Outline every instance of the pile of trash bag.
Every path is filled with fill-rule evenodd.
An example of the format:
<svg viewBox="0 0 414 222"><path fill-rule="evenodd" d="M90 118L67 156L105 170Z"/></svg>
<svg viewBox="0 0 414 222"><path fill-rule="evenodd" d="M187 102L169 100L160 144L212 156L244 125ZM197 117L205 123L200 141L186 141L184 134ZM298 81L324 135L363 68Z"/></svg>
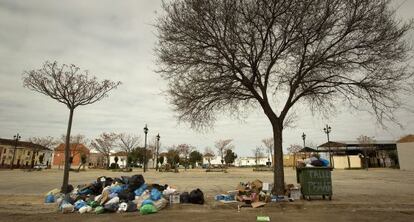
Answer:
<svg viewBox="0 0 414 222"><path fill-rule="evenodd" d="M146 184L142 175L134 175L130 177L124 176L118 178L114 178L102 176L97 178L97 180L89 184L84 185L80 185L75 188L69 185L69 193L64 194L58 189L53 189L46 194L45 203L57 203L59 211L63 213L79 212L80 214L93 212L99 214L106 212L132 212L139 211L142 215L155 213L161 210L171 203L173 195L177 193L177 190L167 185L153 184ZM198 200L193 203L204 204L204 198L201 190L198 189L191 192L201 192L202 197L202 201Z"/></svg>
<svg viewBox="0 0 414 222"><path fill-rule="evenodd" d="M298 166L296 167L328 167L329 165L329 161L325 159L321 158L320 157L319 155L315 154L313 156L302 161L298 161Z"/></svg>
<svg viewBox="0 0 414 222"><path fill-rule="evenodd" d="M255 208L264 206L267 202L275 202L292 201L300 199L300 186L298 185L289 184L285 185L285 194L280 196L270 194L274 184L268 183L264 183L257 179L250 182L241 182L237 185L235 190L227 191L227 194L219 194L215 196L215 200L224 203L243 203L238 207L251 207Z"/></svg>

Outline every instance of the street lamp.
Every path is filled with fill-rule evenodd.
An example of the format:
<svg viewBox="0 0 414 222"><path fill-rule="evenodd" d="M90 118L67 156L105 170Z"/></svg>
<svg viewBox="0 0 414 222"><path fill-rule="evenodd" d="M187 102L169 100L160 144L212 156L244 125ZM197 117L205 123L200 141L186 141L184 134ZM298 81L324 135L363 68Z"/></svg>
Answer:
<svg viewBox="0 0 414 222"><path fill-rule="evenodd" d="M331 149L330 144L329 133L331 132L332 128L328 125L326 123L326 127L324 129L325 134L326 132L328 143L329 158L330 160L330 167L332 167L332 160Z"/></svg>
<svg viewBox="0 0 414 222"><path fill-rule="evenodd" d="M13 155L10 168L12 171L13 167L14 161L15 160L15 156L18 144L18 142L21 138L21 137L18 132L13 138L14 138L15 144Z"/></svg>
<svg viewBox="0 0 414 222"><path fill-rule="evenodd" d="M148 130L147 123L144 128L145 138L144 154L144 159L143 157L144 162L143 167L143 172L146 172L147 154L147 138Z"/></svg>
<svg viewBox="0 0 414 222"><path fill-rule="evenodd" d="M303 148L305 148L305 146L306 134L304 133L302 134L303 144Z"/></svg>
<svg viewBox="0 0 414 222"><path fill-rule="evenodd" d="M156 135L157 143L157 149L156 153L157 151L156 156L156 171L158 171L159 154L159 148L160 144L159 146L160 137L159 132L157 136Z"/></svg>

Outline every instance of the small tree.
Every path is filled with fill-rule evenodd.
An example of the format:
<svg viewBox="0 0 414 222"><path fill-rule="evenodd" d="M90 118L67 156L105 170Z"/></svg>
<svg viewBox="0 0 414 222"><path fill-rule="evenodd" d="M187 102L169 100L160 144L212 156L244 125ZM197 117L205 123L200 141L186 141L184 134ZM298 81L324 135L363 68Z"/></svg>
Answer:
<svg viewBox="0 0 414 222"><path fill-rule="evenodd" d="M287 149L289 153L293 155L293 168L296 168L296 157L297 153L303 148L299 145L290 145Z"/></svg>
<svg viewBox="0 0 414 222"><path fill-rule="evenodd" d="M72 136L70 136L70 165L72 165L72 163L73 159L77 156L81 157L82 154L86 154L84 149L80 149L82 148L81 145L85 145L85 144L89 143L89 141L86 137L86 136L81 134L77 134ZM61 135L60 143L65 144L66 136L64 133L63 135ZM60 165L59 163L59 167L60 169Z"/></svg>
<svg viewBox="0 0 414 222"><path fill-rule="evenodd" d="M195 148L188 144L181 144L177 146L176 149L179 153L184 159L184 163L185 171L188 167L189 161L188 161L190 153L194 150L194 149Z"/></svg>
<svg viewBox="0 0 414 222"><path fill-rule="evenodd" d="M80 159L81 159L81 163L78 168L77 171L79 172L81 167L82 165L85 170L85 166L87 162L87 155L85 154L81 154Z"/></svg>
<svg viewBox="0 0 414 222"><path fill-rule="evenodd" d="M193 151L189 154L189 161L192 166L193 169L197 163L201 163L203 159L203 156L199 151L195 150Z"/></svg>
<svg viewBox="0 0 414 222"><path fill-rule="evenodd" d="M109 164L111 152L114 151L116 143L116 142L118 139L118 135L114 133L102 133L99 137L92 141L91 145L93 148L104 156L105 156L106 160L106 164L107 168L109 168Z"/></svg>
<svg viewBox="0 0 414 222"><path fill-rule="evenodd" d="M413 25L412 21L406 23L397 19L391 1L367 0L326 0L314 1L292 0L287 1L271 0L231 0L227 1L209 0L200 1L188 0L176 0L163 3L164 13L160 13L157 25L159 42L156 49L161 74L168 82L168 96L180 120L190 123L193 128L200 130L211 128L217 118L217 114L227 113L234 116L256 107L260 107L272 126L275 159L273 179L274 183L273 193L283 194L285 187L283 161L283 130L291 119L295 105L305 102L311 110L329 114L337 101L362 111L371 108L380 123L384 120L395 120L394 111L403 105L400 92L412 93L411 45L406 37Z"/></svg>
<svg viewBox="0 0 414 222"><path fill-rule="evenodd" d="M365 169L368 170L369 166L369 157L372 151L373 152L375 148L375 141L373 137L365 136L366 135L362 135L358 137L357 140L362 148L363 148L363 153L365 165Z"/></svg>
<svg viewBox="0 0 414 222"><path fill-rule="evenodd" d="M209 168L211 167L211 160L214 159L215 155L215 154L212 148L210 147L205 147L204 153L204 157L205 155L207 162L208 160Z"/></svg>
<svg viewBox="0 0 414 222"><path fill-rule="evenodd" d="M121 149L123 151L126 153L127 159L128 161L130 155L133 150L133 149L137 148L139 144L141 141L141 137L137 135L135 135L124 133L122 133L118 135L118 137L120 141L118 144L118 145ZM129 163L127 160L127 168L129 167Z"/></svg>
<svg viewBox="0 0 414 222"><path fill-rule="evenodd" d="M255 159L255 164L257 168L258 166L259 159L264 157L263 149L264 151L263 147L259 146L254 149L252 151L254 155Z"/></svg>
<svg viewBox="0 0 414 222"><path fill-rule="evenodd" d="M273 161L273 153L274 145L274 141L273 137L268 137L270 138L266 138L262 139L262 143L265 145L266 149L268 155L271 160L272 163Z"/></svg>
<svg viewBox="0 0 414 222"><path fill-rule="evenodd" d="M26 71L24 72L23 83L26 88L40 93L50 97L55 100L66 105L69 110L69 117L65 145L65 163L62 187L62 192L66 193L68 191L67 187L68 187L70 163L70 138L73 116L75 108L95 103L106 97L108 92L120 85L120 82L113 82L109 80L106 80L99 82L96 77L90 77L87 71L80 73L80 68L74 65L60 65L55 61L53 63L46 61L41 69Z"/></svg>
<svg viewBox="0 0 414 222"><path fill-rule="evenodd" d="M230 143L234 140L230 139L227 139L223 140L219 140L215 142L215 147L219 156L221 157L221 162L223 166L224 160L224 156L226 152L226 150L230 150L234 149L234 145Z"/></svg>
<svg viewBox="0 0 414 222"><path fill-rule="evenodd" d="M237 157L237 155L232 151L234 150L229 149L225 151L225 155L224 159L227 166L228 165L234 163L234 162Z"/></svg>
<svg viewBox="0 0 414 222"><path fill-rule="evenodd" d="M175 148L177 147L170 147L168 150L166 155L167 159L167 163L168 163L175 168L177 163L179 163L180 159L179 155L179 151Z"/></svg>

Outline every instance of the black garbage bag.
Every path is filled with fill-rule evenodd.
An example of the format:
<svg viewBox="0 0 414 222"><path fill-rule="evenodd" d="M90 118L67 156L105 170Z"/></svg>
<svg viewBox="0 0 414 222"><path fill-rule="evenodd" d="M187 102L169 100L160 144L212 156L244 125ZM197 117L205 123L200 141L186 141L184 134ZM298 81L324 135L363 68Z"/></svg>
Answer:
<svg viewBox="0 0 414 222"><path fill-rule="evenodd" d="M139 175L134 175L129 178L128 183L128 189L131 193L132 192L134 191L140 187L141 187L141 185L145 183L145 181L142 175L138 174Z"/></svg>
<svg viewBox="0 0 414 222"><path fill-rule="evenodd" d="M105 204L104 207L105 211L110 212L116 212L118 210L119 206L119 204L117 203L113 203L109 204Z"/></svg>
<svg viewBox="0 0 414 222"><path fill-rule="evenodd" d="M119 194L118 192L118 196L120 200L120 202L126 202L135 200L135 196L134 192L132 192L128 190L122 190Z"/></svg>
<svg viewBox="0 0 414 222"><path fill-rule="evenodd" d="M129 212L132 212L137 211L137 204L135 202L131 201L127 202L127 210L125 211Z"/></svg>
<svg viewBox="0 0 414 222"><path fill-rule="evenodd" d="M190 194L187 192L182 192L184 193L180 194L180 203L189 203L190 201L189 202Z"/></svg>
<svg viewBox="0 0 414 222"><path fill-rule="evenodd" d="M121 176L121 178L114 178L114 182L115 181L121 184L128 184L129 178L130 177L125 176Z"/></svg>
<svg viewBox="0 0 414 222"><path fill-rule="evenodd" d="M189 198L189 202L193 204L204 204L204 197L203 192L199 189L198 188L190 192Z"/></svg>
<svg viewBox="0 0 414 222"><path fill-rule="evenodd" d="M319 167L324 166L324 165L323 161L322 161L318 159L317 160L313 160L311 163L311 165Z"/></svg>
<svg viewBox="0 0 414 222"><path fill-rule="evenodd" d="M151 189L152 189L154 188L161 192L163 192L168 186L167 184L163 185L157 184L152 184L148 186L150 190Z"/></svg>

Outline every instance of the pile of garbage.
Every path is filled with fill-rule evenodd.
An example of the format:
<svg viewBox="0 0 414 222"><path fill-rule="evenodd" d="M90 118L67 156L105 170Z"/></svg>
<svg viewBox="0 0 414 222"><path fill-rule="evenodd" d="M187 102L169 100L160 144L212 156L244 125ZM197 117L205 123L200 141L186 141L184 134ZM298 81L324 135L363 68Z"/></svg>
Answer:
<svg viewBox="0 0 414 222"><path fill-rule="evenodd" d="M298 167L328 167L329 165L329 161L325 159L319 157L319 155L313 155L313 156L302 161L298 161Z"/></svg>
<svg viewBox="0 0 414 222"><path fill-rule="evenodd" d="M256 180L247 183L241 182L237 185L236 189L231 191L227 191L227 194L220 194L215 196L215 200L224 203L244 203L238 207L251 207L255 208L263 206L267 203L272 202L278 202L299 200L301 196L300 185L295 185L291 184L285 185L285 195L272 195L271 191L274 185L270 183L264 183L261 181L256 179Z"/></svg>
<svg viewBox="0 0 414 222"><path fill-rule="evenodd" d="M63 213L79 212L80 214L93 212L99 214L106 212L132 212L139 211L142 215L155 213L163 209L169 204L178 203L174 199L178 194L177 189L168 185L152 184L146 184L142 175L134 175L130 177L124 176L118 178L114 178L102 176L92 183L78 186L74 189L73 186L69 185L69 193L64 194L58 189L53 189L46 194L45 203L56 203L59 210ZM204 204L204 197L203 193L200 189L196 189L188 193L187 203Z"/></svg>

